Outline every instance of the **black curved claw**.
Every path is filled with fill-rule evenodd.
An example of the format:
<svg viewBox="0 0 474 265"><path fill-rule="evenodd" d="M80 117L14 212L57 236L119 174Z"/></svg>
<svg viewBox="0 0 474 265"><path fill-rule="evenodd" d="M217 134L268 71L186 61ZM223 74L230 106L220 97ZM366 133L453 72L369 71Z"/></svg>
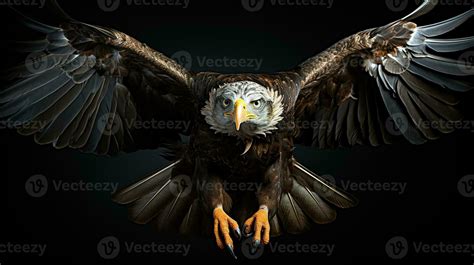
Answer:
<svg viewBox="0 0 474 265"><path fill-rule="evenodd" d="M227 245L226 249L227 249L229 253L233 256L234 259L237 259L237 257L234 252L233 247L231 245Z"/></svg>
<svg viewBox="0 0 474 265"><path fill-rule="evenodd" d="M256 253L257 250L260 246L260 240L255 240L252 245L252 253Z"/></svg>
<svg viewBox="0 0 474 265"><path fill-rule="evenodd" d="M241 232L239 228L238 227L235 231L234 229L234 234L237 239L240 240L242 236Z"/></svg>

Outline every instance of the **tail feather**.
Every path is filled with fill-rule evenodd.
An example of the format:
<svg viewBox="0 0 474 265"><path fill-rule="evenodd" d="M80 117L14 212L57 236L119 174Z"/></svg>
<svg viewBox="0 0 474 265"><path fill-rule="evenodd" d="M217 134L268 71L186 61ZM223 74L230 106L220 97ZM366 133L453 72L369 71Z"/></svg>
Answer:
<svg viewBox="0 0 474 265"><path fill-rule="evenodd" d="M179 232L183 234L194 234L198 231L202 231L203 220L208 218L204 218L200 199L196 195L193 185L183 186L179 189L175 187L180 181L177 171L181 172L180 168L182 165L180 160L138 182L127 187L116 193L113 197L114 201L121 204L129 204L130 219L139 224L153 223L159 231L174 232ZM272 236L278 236L284 233L297 234L310 230L312 222L319 224L326 224L335 220L337 215L333 206L344 208L354 207L358 201L350 195L340 190L330 183L294 161L292 169L293 176L291 190L282 195L276 215L271 218L270 223ZM252 210L248 200L242 200L239 205L234 205L234 208L240 208L248 210ZM241 212L246 216L242 216L242 220L248 218L248 213Z"/></svg>
<svg viewBox="0 0 474 265"><path fill-rule="evenodd" d="M302 185L304 184L312 190L319 196L328 202L339 208L352 208L358 204L358 200L348 193L343 191L338 188L332 183L328 182L328 181L312 172L296 161L294 161L293 166L293 174Z"/></svg>
<svg viewBox="0 0 474 265"><path fill-rule="evenodd" d="M275 215L270 221L270 233L272 237L274 237L279 236L283 234L282 228L280 224L280 222L278 218L278 215Z"/></svg>
<svg viewBox="0 0 474 265"><path fill-rule="evenodd" d="M144 224L148 223L160 214L163 214L165 207L173 200L174 196L171 192L171 188L169 186L172 181L169 178L164 184L159 186L157 190L147 194L136 201L133 204L130 208L130 216L133 221L139 224Z"/></svg>
<svg viewBox="0 0 474 265"><path fill-rule="evenodd" d="M282 195L276 216L271 219L271 230L277 230L272 232L272 235L279 235L283 229L288 233L293 234L299 234L311 228L311 221L317 224L327 224L333 222L337 216L337 212L332 206L340 208L349 208L357 205L357 199L345 192L339 189L333 184L312 172L303 166L294 159L291 173L293 177L290 191Z"/></svg>
<svg viewBox="0 0 474 265"><path fill-rule="evenodd" d="M189 208L188 211L182 221L180 225L179 232L186 235L193 234L200 230L200 221L202 217L201 215L200 202L198 199L195 199Z"/></svg>
<svg viewBox="0 0 474 265"><path fill-rule="evenodd" d="M335 220L337 215L336 211L332 208L317 194L313 191L311 191L308 187L300 185L297 181L293 181L293 188L291 192L296 201L306 215L314 222L318 224L325 224L330 223Z"/></svg>
<svg viewBox="0 0 474 265"><path fill-rule="evenodd" d="M186 189L181 189L179 194L175 194L176 197L167 205L161 213L156 219L156 223L158 231L175 232L179 231L181 223L188 211L192 209L193 197L188 193ZM186 188L191 189L191 186Z"/></svg>
<svg viewBox="0 0 474 265"><path fill-rule="evenodd" d="M117 203L122 204L128 204L134 202L143 197L143 194L148 194L154 191L165 179L170 178L172 171L182 160L179 160L162 169L146 178L135 183L119 191L113 196L112 200Z"/></svg>
<svg viewBox="0 0 474 265"><path fill-rule="evenodd" d="M159 231L181 231L188 233L196 231L200 213L200 205L199 201L193 193L193 187L187 183L184 185L180 182L192 179L184 174L178 174L185 170L181 167L187 167L186 161L180 160L175 162L144 179L137 182L125 188L114 194L113 199L116 203L129 205L129 216L132 221L139 224L146 224L151 222L156 226Z"/></svg>
<svg viewBox="0 0 474 265"><path fill-rule="evenodd" d="M297 203L293 197L292 193L286 193L282 195L279 206L277 216L281 219L283 227L287 233L292 234L299 234L306 231L310 228L310 222L305 214Z"/></svg>

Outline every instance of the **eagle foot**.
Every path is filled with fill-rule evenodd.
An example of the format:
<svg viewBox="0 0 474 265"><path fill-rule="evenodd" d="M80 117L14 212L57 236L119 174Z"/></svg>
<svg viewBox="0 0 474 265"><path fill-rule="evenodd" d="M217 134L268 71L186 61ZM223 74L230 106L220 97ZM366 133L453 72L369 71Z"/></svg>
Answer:
<svg viewBox="0 0 474 265"><path fill-rule="evenodd" d="M253 249L256 250L262 242L266 246L270 241L270 226L268 216L268 208L261 208L251 217L245 221L243 230L244 232L244 236L249 237L253 235ZM253 231L252 229L253 226Z"/></svg>
<svg viewBox="0 0 474 265"><path fill-rule="evenodd" d="M234 246L232 238L230 234L230 229L232 229L235 237L240 241L241 234L238 223L226 214L223 209L219 207L214 209L213 215L214 219L214 233L216 240L217 246L221 249L226 249L236 260L237 258L234 252Z"/></svg>

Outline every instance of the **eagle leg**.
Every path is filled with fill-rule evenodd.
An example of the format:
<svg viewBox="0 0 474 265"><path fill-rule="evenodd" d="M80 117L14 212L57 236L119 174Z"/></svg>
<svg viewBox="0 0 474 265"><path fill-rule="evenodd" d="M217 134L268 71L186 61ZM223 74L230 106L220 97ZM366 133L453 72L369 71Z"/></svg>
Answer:
<svg viewBox="0 0 474 265"><path fill-rule="evenodd" d="M284 152L281 152L280 158L272 165L267 169L263 178L263 185L257 194L258 202L260 206L258 211L251 217L244 222L243 232L246 237L249 237L253 235L252 251L256 251L260 246L261 244L266 245L270 243L270 224L269 220L276 215L279 199L282 193L282 188L281 183L282 179L286 179L288 174L288 151Z"/></svg>
<svg viewBox="0 0 474 265"><path fill-rule="evenodd" d="M222 249L226 248L231 255L236 259L238 259L234 252L234 247L232 238L230 234L230 229L232 229L236 238L240 240L241 234L238 223L226 214L222 208L223 207L219 207L214 210L213 214L214 220L214 233L218 247Z"/></svg>
<svg viewBox="0 0 474 265"><path fill-rule="evenodd" d="M270 226L268 214L268 208L262 206L254 215L245 221L243 230L246 237L253 235L253 240L252 251L256 251L262 242L266 246L270 241ZM253 231L251 230L253 226Z"/></svg>

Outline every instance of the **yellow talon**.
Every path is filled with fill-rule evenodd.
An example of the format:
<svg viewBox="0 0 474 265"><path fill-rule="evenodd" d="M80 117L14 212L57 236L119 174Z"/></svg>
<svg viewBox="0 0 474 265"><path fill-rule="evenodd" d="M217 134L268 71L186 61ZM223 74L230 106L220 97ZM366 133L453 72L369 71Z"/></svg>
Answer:
<svg viewBox="0 0 474 265"><path fill-rule="evenodd" d="M221 249L227 248L230 253L236 258L236 257L233 251L234 248L233 241L230 235L230 229L234 230L235 237L240 238L240 231L238 223L227 215L221 207L219 207L214 209L213 215L214 219L214 233L216 240L217 246ZM223 240L221 237L222 234Z"/></svg>
<svg viewBox="0 0 474 265"><path fill-rule="evenodd" d="M251 234L253 226L253 236L254 244L258 246L260 242L265 245L270 242L270 226L268 216L268 209L260 209L250 218L244 223L244 234Z"/></svg>

